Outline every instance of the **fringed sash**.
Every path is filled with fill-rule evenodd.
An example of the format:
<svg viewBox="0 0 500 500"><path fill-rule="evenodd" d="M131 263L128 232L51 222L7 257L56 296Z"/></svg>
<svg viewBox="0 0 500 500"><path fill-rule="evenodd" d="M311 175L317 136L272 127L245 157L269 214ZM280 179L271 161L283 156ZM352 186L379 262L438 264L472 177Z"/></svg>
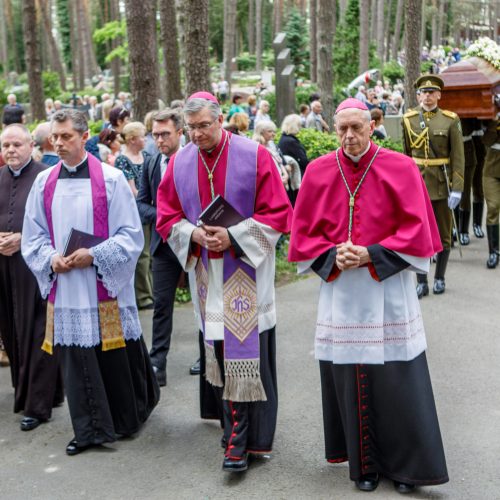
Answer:
<svg viewBox="0 0 500 500"><path fill-rule="evenodd" d="M102 282L96 279L100 331L103 351L124 347L125 345L117 300L110 297ZM109 238L107 197L103 172L101 164L93 155L88 154L88 163L91 185L93 212L94 235L105 239ZM48 177L44 190L44 207L52 245L55 249L52 210L52 204L58 180L62 166L61 160L52 170ZM57 287L57 278L54 282L48 298L45 338L41 349L52 355L54 340L54 309Z"/></svg>
<svg viewBox="0 0 500 500"><path fill-rule="evenodd" d="M233 257L230 251L226 250L223 255L223 284L224 360L225 384L222 383L222 378L215 354L213 341L205 339L206 365L206 380L216 386L224 386L223 399L242 402L267 400L260 376L260 353L256 280L256 270L239 259ZM233 134L229 145L224 198L247 219L254 214L256 190L257 162L257 143ZM186 216L191 223L195 224L202 210L198 184L198 150L192 143L176 154L174 161L174 179L178 196ZM204 334L206 322L222 320L219 318L210 318L205 309L208 291L208 251L202 247L201 256L196 267L196 281Z"/></svg>

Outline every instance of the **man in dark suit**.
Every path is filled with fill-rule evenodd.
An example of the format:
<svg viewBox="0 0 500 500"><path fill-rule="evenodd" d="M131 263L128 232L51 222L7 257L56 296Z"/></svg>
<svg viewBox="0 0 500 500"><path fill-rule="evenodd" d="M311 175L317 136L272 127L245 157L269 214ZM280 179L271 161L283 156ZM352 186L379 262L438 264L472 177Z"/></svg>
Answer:
<svg viewBox="0 0 500 500"><path fill-rule="evenodd" d="M156 215L157 193L158 187L168 167L169 158L179 150L183 129L182 115L177 110L166 109L154 115L153 122L152 135L158 148L159 152L147 160L142 171L142 178L137 198L137 203L142 223L153 224L150 249L152 260L154 305L152 347L150 351L150 356L156 376L160 386L166 386L166 360L170 345L174 304L176 287L182 271L181 265L168 244L162 241L161 237L156 230Z"/></svg>

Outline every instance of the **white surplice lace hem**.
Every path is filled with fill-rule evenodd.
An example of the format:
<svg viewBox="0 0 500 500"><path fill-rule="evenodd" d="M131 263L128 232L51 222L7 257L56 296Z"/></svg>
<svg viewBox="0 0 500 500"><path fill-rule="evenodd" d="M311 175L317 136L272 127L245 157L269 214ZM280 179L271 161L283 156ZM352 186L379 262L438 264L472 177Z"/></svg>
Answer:
<svg viewBox="0 0 500 500"><path fill-rule="evenodd" d="M92 347L100 344L101 340L100 336L99 321L99 317L97 308L85 309L64 309L56 308L54 312L54 345L74 346L83 347ZM124 340L138 340L141 336L142 332L137 309L134 305L126 307L119 307L120 316L123 332Z"/></svg>
<svg viewBox="0 0 500 500"><path fill-rule="evenodd" d="M51 245L42 245L29 254L24 256L27 265L35 276L39 285L41 295L44 299L48 296L52 288L56 275L53 271L51 265L52 257L57 253Z"/></svg>

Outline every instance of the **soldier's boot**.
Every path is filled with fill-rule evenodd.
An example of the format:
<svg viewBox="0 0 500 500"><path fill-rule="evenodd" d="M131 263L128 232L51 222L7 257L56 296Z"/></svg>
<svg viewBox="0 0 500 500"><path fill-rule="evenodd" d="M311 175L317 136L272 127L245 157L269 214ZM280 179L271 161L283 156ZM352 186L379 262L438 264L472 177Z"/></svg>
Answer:
<svg viewBox="0 0 500 500"><path fill-rule="evenodd" d="M486 225L488 241L489 249L489 256L487 262L487 268L492 269L496 268L498 264L499 260L499 225Z"/></svg>
<svg viewBox="0 0 500 500"><path fill-rule="evenodd" d="M417 283L416 290L419 301L422 297L429 295L429 289L427 277L427 274L423 274L417 273Z"/></svg>
<svg viewBox="0 0 500 500"><path fill-rule="evenodd" d="M450 253L450 249L445 249L437 254L436 266L434 279L433 292L435 294L441 294L445 292L445 274L448 261Z"/></svg>
<svg viewBox="0 0 500 500"><path fill-rule="evenodd" d="M470 215L470 211L459 209L459 219L458 223L459 227L459 236L461 245L466 246L470 244L470 239L468 230L469 226Z"/></svg>
<svg viewBox="0 0 500 500"><path fill-rule="evenodd" d="M483 214L484 200L479 202L473 202L473 227L474 235L478 238L484 238L484 233L482 229L482 222Z"/></svg>

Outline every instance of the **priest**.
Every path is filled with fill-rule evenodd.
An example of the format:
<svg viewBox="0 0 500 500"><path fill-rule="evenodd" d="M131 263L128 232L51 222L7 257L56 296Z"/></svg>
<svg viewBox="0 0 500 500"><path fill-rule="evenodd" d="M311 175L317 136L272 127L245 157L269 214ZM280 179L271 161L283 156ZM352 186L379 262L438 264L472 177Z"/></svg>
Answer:
<svg viewBox="0 0 500 500"><path fill-rule="evenodd" d="M216 98L208 92L197 92L189 98L184 108L184 116L191 142L172 157L158 190L157 229L163 239L167 241L183 266L195 279L197 292L194 301L200 322L201 370L200 385L201 413L203 418L220 418L224 429L222 443L225 449L223 470L239 472L248 468L248 454L269 454L272 449L277 413L277 397L275 347L275 333L276 315L274 299L275 246L281 234L289 231L291 220L291 207L274 162L268 151L251 140L222 130L223 116ZM229 227L225 225L197 225L199 215L219 194L242 215L242 221Z"/></svg>
<svg viewBox="0 0 500 500"><path fill-rule="evenodd" d="M14 412L23 412L24 416L19 424L22 431L33 430L51 417L53 407L62 403L64 398L58 350L51 356L41 350L45 332L46 312L46 301L42 299L35 278L24 261L20 251L26 202L28 195L37 175L46 169L45 165L32 160L33 143L29 130L22 124L7 125L0 136L2 154L8 165L0 170L0 263L0 333L9 358L14 392Z"/></svg>
<svg viewBox="0 0 500 500"><path fill-rule="evenodd" d="M415 163L403 155L379 147L369 140L375 125L364 102L350 98L341 103L335 112L335 128L341 144L339 149L318 159L309 165L299 192L293 220L289 259L298 262L299 272L314 271L322 278L315 338L315 354L320 363L326 457L330 463L349 462L350 477L361 491L373 491L377 486L381 475L390 479L400 493L410 492L417 486L448 482L447 470L425 353L426 342L422 317L414 285L415 272L429 272L429 258L441 249L439 235L427 191Z"/></svg>
<svg viewBox="0 0 500 500"><path fill-rule="evenodd" d="M69 409L75 435L66 448L67 455L75 455L93 446L115 441L119 436L129 436L137 432L158 401L159 391L143 338L134 296L134 273L137 260L144 244L139 216L131 190L119 171L103 164L85 151L84 146L89 133L86 118L77 110L67 109L56 112L51 119L51 139L61 161L55 166L38 174L27 201L22 238L22 254L36 278L43 297L48 297L47 319L43 349L51 354L57 346L60 352ZM79 241L69 239L73 229L83 232Z"/></svg>

